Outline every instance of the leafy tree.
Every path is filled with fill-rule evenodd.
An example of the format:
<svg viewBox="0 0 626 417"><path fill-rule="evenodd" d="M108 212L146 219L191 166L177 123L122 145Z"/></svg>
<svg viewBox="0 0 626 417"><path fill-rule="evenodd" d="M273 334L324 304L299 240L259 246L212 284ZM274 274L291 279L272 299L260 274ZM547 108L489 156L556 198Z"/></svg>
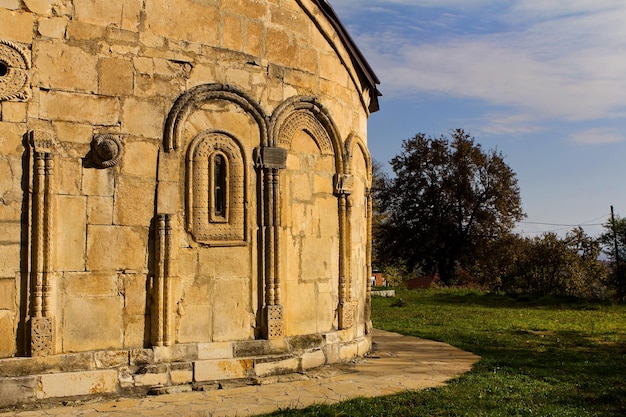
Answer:
<svg viewBox="0 0 626 417"><path fill-rule="evenodd" d="M604 230L599 239L605 253L612 262L611 280L617 290L619 298L623 300L626 298L626 219L617 215L614 220L610 218L603 226Z"/></svg>
<svg viewBox="0 0 626 417"><path fill-rule="evenodd" d="M480 248L490 241L510 231L516 222L523 218L520 195L515 174L505 162L502 154L496 150L485 151L471 136L460 128L451 132L450 137L433 138L421 133L403 143L403 153L392 159L391 164L395 177L387 181L377 196L382 217L377 241L378 255L388 262L399 261L410 269L428 273L438 272L444 283L449 283L457 271L474 264Z"/></svg>

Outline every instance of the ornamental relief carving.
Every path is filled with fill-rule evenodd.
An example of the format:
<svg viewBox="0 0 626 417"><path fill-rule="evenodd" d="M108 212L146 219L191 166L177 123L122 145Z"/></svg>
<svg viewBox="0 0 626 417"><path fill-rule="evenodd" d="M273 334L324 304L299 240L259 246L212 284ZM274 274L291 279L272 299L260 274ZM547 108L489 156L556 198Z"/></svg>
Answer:
<svg viewBox="0 0 626 417"><path fill-rule="evenodd" d="M224 132L204 131L197 135L189 146L186 163L187 187L186 185L187 229L197 242L219 246L244 244L246 239L245 232L245 169L241 150L234 138Z"/></svg>
<svg viewBox="0 0 626 417"><path fill-rule="evenodd" d="M298 110L289 115L284 122L277 139L277 145L291 150L291 143L297 131L303 131L313 138L321 153L325 155L333 155L334 153L332 142L328 133L321 124L309 110Z"/></svg>
<svg viewBox="0 0 626 417"><path fill-rule="evenodd" d="M0 101L17 100L25 100L29 98L29 75L30 63L27 55L23 48L12 42L0 39Z"/></svg>

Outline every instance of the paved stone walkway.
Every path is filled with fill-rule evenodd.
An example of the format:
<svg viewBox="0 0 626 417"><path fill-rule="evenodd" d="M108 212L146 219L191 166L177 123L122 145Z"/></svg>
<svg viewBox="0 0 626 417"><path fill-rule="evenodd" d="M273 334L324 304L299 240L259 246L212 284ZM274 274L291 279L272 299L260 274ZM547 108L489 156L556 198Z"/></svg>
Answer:
<svg viewBox="0 0 626 417"><path fill-rule="evenodd" d="M91 417L137 417L160 416L191 417L248 416L272 412L280 408L301 408L318 403L334 403L357 397L372 397L439 386L469 370L479 357L442 343L376 330L373 335L374 350L367 358L354 365L329 366L303 375L295 375L265 380L261 385L239 387L199 392L192 392L84 403L38 410L0 413L0 417L70 416Z"/></svg>

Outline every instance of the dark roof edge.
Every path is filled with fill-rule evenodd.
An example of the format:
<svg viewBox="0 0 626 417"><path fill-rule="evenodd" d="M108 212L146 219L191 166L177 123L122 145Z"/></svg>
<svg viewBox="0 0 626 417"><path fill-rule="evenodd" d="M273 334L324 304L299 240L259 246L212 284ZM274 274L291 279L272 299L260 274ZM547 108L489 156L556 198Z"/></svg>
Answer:
<svg viewBox="0 0 626 417"><path fill-rule="evenodd" d="M368 82L371 92L371 99L369 107L369 111L373 113L379 110L378 97L382 95L376 86L380 84L380 81L362 53L354 41L341 22L333 8L327 0L312 0L320 9L324 14L337 32L344 45L347 49L354 63Z"/></svg>

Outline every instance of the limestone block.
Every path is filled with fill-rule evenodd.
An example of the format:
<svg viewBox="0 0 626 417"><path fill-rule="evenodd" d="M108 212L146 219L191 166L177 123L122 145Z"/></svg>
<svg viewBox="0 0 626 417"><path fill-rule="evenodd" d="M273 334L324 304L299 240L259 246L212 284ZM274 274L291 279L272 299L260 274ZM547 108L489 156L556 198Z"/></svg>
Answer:
<svg viewBox="0 0 626 417"><path fill-rule="evenodd" d="M228 359L233 358L233 348L231 342L219 342L215 343L204 343L198 344L198 359Z"/></svg>
<svg viewBox="0 0 626 417"><path fill-rule="evenodd" d="M0 0L0 8L5 8L11 10L17 10L21 9L23 4L21 0Z"/></svg>
<svg viewBox="0 0 626 417"><path fill-rule="evenodd" d="M211 45L217 45L219 31L218 24L220 20L218 7L207 3L185 0L152 0L145 5L145 29L148 33L168 38ZM200 26L204 30L197 30Z"/></svg>
<svg viewBox="0 0 626 417"><path fill-rule="evenodd" d="M20 258L21 260L20 243L5 243L0 246L1 249L0 254L0 277L14 277L20 268Z"/></svg>
<svg viewBox="0 0 626 417"><path fill-rule="evenodd" d="M158 185L157 202L157 212L162 213L172 213L177 211L181 205L180 198L181 200L180 185L179 181L159 181ZM189 266L195 266L195 262L193 264Z"/></svg>
<svg viewBox="0 0 626 417"><path fill-rule="evenodd" d="M188 344L175 344L171 346L165 346L153 347L154 357L154 361L157 363L180 362L190 359L197 359L197 345L193 342Z"/></svg>
<svg viewBox="0 0 626 417"><path fill-rule="evenodd" d="M8 310L0 310L0 334L5 336L0 337L0 358L9 357L14 356L16 349L15 338L7 335L15 335L15 322L16 316L14 311Z"/></svg>
<svg viewBox="0 0 626 417"><path fill-rule="evenodd" d="M133 376L135 386L148 386L163 385L167 384L168 380L168 374L166 365L161 364L159 365L152 365L144 367L138 373Z"/></svg>
<svg viewBox="0 0 626 417"><path fill-rule="evenodd" d="M232 11L233 12L252 19L264 19L268 13L268 6L266 1L262 0L222 0L222 10Z"/></svg>
<svg viewBox="0 0 626 417"><path fill-rule="evenodd" d="M213 380L230 379L245 378L249 376L253 368L253 364L252 360L239 359L239 360L231 359L233 360L216 360L194 361L194 382L213 381Z"/></svg>
<svg viewBox="0 0 626 417"><path fill-rule="evenodd" d="M0 7L0 38L2 39L30 44L33 37L34 16L33 14L16 10L8 10Z"/></svg>
<svg viewBox="0 0 626 417"><path fill-rule="evenodd" d="M287 283L284 287L282 299L284 304L285 324L286 332L288 336L301 335L313 333L317 332L316 323L317 309L318 311L317 298L315 292L315 283L305 283L299 284L295 283Z"/></svg>
<svg viewBox="0 0 626 417"><path fill-rule="evenodd" d="M70 352L111 349L122 349L122 336L123 322L122 318L123 302L122 297L109 297L107 298L76 298L67 300L64 309L63 347L65 351Z"/></svg>
<svg viewBox="0 0 626 417"><path fill-rule="evenodd" d="M112 368L126 365L127 367L129 364L129 352L125 350L119 350L117 351L100 351L94 352L94 360L98 369Z"/></svg>
<svg viewBox="0 0 626 417"><path fill-rule="evenodd" d="M371 349L371 339L366 337L360 337L357 341L357 355L359 356L363 356L367 354Z"/></svg>
<svg viewBox="0 0 626 417"><path fill-rule="evenodd" d="M242 26L240 18L235 16L225 15L223 18L223 29L222 44L225 48L237 51L241 51L243 49L243 45Z"/></svg>
<svg viewBox="0 0 626 417"><path fill-rule="evenodd" d="M301 202L307 202L312 200L312 185L310 181L308 173L294 173L289 179L290 182L291 198L293 200Z"/></svg>
<svg viewBox="0 0 626 417"><path fill-rule="evenodd" d="M154 75L154 63L152 58L142 57L134 57L133 62L134 68L137 73L147 75Z"/></svg>
<svg viewBox="0 0 626 417"><path fill-rule="evenodd" d="M153 362L154 356L152 349L134 349L130 351L130 366L144 366Z"/></svg>
<svg viewBox="0 0 626 417"><path fill-rule="evenodd" d="M141 271L146 268L147 249L148 239L148 229L128 227L89 225L87 229L87 270L94 271L119 270L129 269Z"/></svg>
<svg viewBox="0 0 626 417"><path fill-rule="evenodd" d="M113 297L118 295L119 289L117 275L113 273L83 272L75 272L73 273L65 273L63 277L64 291L68 297Z"/></svg>
<svg viewBox="0 0 626 417"><path fill-rule="evenodd" d="M25 376L27 377L11 378L4 378L0 379L0 407L7 407L18 404L20 402L28 402L36 400L36 392L39 382L39 377L35 376Z"/></svg>
<svg viewBox="0 0 626 417"><path fill-rule="evenodd" d="M100 196L113 197L114 193L114 185L115 183L114 170L110 169L103 169L83 168L82 173L82 191L84 195L93 196Z"/></svg>
<svg viewBox="0 0 626 417"><path fill-rule="evenodd" d="M82 122L95 125L117 125L119 118L120 104L118 98L110 97L50 91L51 92L42 92L40 99L40 117L49 120L56 120Z"/></svg>
<svg viewBox="0 0 626 417"><path fill-rule="evenodd" d="M96 225L113 225L113 198L104 196L90 196L87 200L87 219L89 224Z"/></svg>
<svg viewBox="0 0 626 417"><path fill-rule="evenodd" d="M11 169L11 166L8 159L0 155L0 196L8 192L12 191L13 187L13 173Z"/></svg>
<svg viewBox="0 0 626 417"><path fill-rule="evenodd" d="M93 127L90 125L70 122L56 121L53 124L60 142L67 142L86 145L90 143L92 139Z"/></svg>
<svg viewBox="0 0 626 417"><path fill-rule="evenodd" d="M86 198L78 196L70 196L60 195L57 197L56 224L58 232L56 237L57 251L57 265L60 271L83 271L85 266L84 260L87 216L86 215Z"/></svg>
<svg viewBox="0 0 626 417"><path fill-rule="evenodd" d="M101 26L77 21L71 21L68 25L66 31L68 38L72 40L84 40L99 39L103 37L105 33L105 28Z"/></svg>
<svg viewBox="0 0 626 417"><path fill-rule="evenodd" d="M23 136L26 132L26 124L11 123L3 121L0 124L0 155L19 154L23 151L22 140L23 142ZM3 102L2 105L3 112L4 112L4 108L7 102Z"/></svg>
<svg viewBox="0 0 626 417"><path fill-rule="evenodd" d="M130 315L125 312L124 319L124 348L138 348L144 346L146 343L147 338L146 331L150 324L146 321L149 321L149 316L143 315Z"/></svg>
<svg viewBox="0 0 626 417"><path fill-rule="evenodd" d="M254 368L256 376L262 377L274 375L279 375L283 374L296 372L299 370L300 362L299 358L289 358L278 361L256 362Z"/></svg>
<svg viewBox="0 0 626 417"><path fill-rule="evenodd" d="M83 395L103 394L116 392L117 374L117 370L101 370L97 371L77 372L51 374L45 374L40 376L41 382L37 396L42 399L49 398Z"/></svg>
<svg viewBox="0 0 626 417"><path fill-rule="evenodd" d="M33 13L42 15L46 15L51 13L51 0L23 0L25 5L29 11L33 12Z"/></svg>
<svg viewBox="0 0 626 417"><path fill-rule="evenodd" d="M271 27L267 29L265 51L266 52L265 56L270 62L287 67L297 67L298 49L296 41L290 37L288 33L283 29Z"/></svg>
<svg viewBox="0 0 626 417"><path fill-rule="evenodd" d="M119 225L145 226L149 227L151 220L154 216L155 211L154 196L155 182L152 180L145 180L138 178L134 178L124 177L117 183L114 202L114 222Z"/></svg>
<svg viewBox="0 0 626 417"><path fill-rule="evenodd" d="M347 361L355 358L359 356L359 345L356 341L341 345L339 348L339 358L343 361Z"/></svg>
<svg viewBox="0 0 626 417"><path fill-rule="evenodd" d="M234 344L234 353L235 357L257 357L271 355L284 355L288 353L290 348L288 342L284 339L277 339L275 340L248 340L240 341Z"/></svg>
<svg viewBox="0 0 626 417"><path fill-rule="evenodd" d="M173 363L170 367L170 377L172 384L178 385L183 384L187 384L193 382L193 367L191 363Z"/></svg>
<svg viewBox="0 0 626 417"><path fill-rule="evenodd" d="M245 44L244 48L244 52L257 57L262 55L263 51L264 30L265 30L264 26L260 21L247 20L245 26L245 35L244 40Z"/></svg>
<svg viewBox="0 0 626 417"><path fill-rule="evenodd" d="M40 35L44 37L55 38L59 39L64 38L66 32L67 24L67 19L56 17L51 18L39 20L38 25L38 31Z"/></svg>
<svg viewBox="0 0 626 417"><path fill-rule="evenodd" d="M202 276L235 277L246 277L250 275L250 271L249 252L247 247L214 247L210 248L199 248L198 274Z"/></svg>
<svg viewBox="0 0 626 417"><path fill-rule="evenodd" d="M77 158L58 158L57 171L59 188L58 189L59 194L70 195L79 195L81 190L81 160Z"/></svg>
<svg viewBox="0 0 626 417"><path fill-rule="evenodd" d="M125 144L124 157L122 163L122 173L125 175L129 175L147 178L155 178L157 167L157 157L159 148L159 144L155 142L141 141L135 141L127 140Z"/></svg>
<svg viewBox="0 0 626 417"><path fill-rule="evenodd" d="M312 352L307 352L303 354L302 358L301 363L302 370L306 370L316 368L322 366L326 364L326 356L322 350L316 350Z"/></svg>
<svg viewBox="0 0 626 417"><path fill-rule="evenodd" d="M207 342L211 340L210 336L212 332L211 326L212 322L212 309L207 305L184 305L184 316L179 316L177 334L177 343Z"/></svg>
<svg viewBox="0 0 626 417"><path fill-rule="evenodd" d="M125 302L125 314L132 315L144 315L146 312L146 287L147 275L143 274L122 274L121 277L123 281Z"/></svg>
<svg viewBox="0 0 626 417"><path fill-rule="evenodd" d="M23 102L18 102L4 101L1 106L1 120L5 122L22 123L26 121L27 103Z"/></svg>
<svg viewBox="0 0 626 417"><path fill-rule="evenodd" d="M123 29L136 31L139 24L142 0L125 0L121 2L112 1L106 2L87 0L74 0L74 6L77 18L80 21L102 26L114 25Z"/></svg>
<svg viewBox="0 0 626 417"><path fill-rule="evenodd" d="M96 66L98 57L78 47L71 46L60 40L36 42L33 47L33 67L38 77L38 82L41 87L76 91L95 92L97 88L97 75Z"/></svg>
<svg viewBox="0 0 626 417"><path fill-rule="evenodd" d="M213 337L214 341L240 340L252 337L252 323L250 323L251 308L250 303L251 295L250 282L249 278L243 278L241 279L217 279L214 284L213 321Z"/></svg>
<svg viewBox="0 0 626 417"><path fill-rule="evenodd" d="M134 68L133 64L130 60L111 58L102 58L99 63L99 93L103 95L118 96L130 95L133 94L134 82L133 76L134 74Z"/></svg>
<svg viewBox="0 0 626 417"><path fill-rule="evenodd" d="M157 100L139 100L135 98L129 98L123 101L122 128L123 132L129 133L134 135L154 138L158 138L162 137L165 117L167 112L163 103Z"/></svg>
<svg viewBox="0 0 626 417"><path fill-rule="evenodd" d="M271 17L271 23L282 26L294 32L300 32L308 37L310 21L306 15L297 10L281 7L272 8Z"/></svg>
<svg viewBox="0 0 626 417"><path fill-rule="evenodd" d="M13 278L0 278L0 310L14 310L16 306L16 280Z"/></svg>

